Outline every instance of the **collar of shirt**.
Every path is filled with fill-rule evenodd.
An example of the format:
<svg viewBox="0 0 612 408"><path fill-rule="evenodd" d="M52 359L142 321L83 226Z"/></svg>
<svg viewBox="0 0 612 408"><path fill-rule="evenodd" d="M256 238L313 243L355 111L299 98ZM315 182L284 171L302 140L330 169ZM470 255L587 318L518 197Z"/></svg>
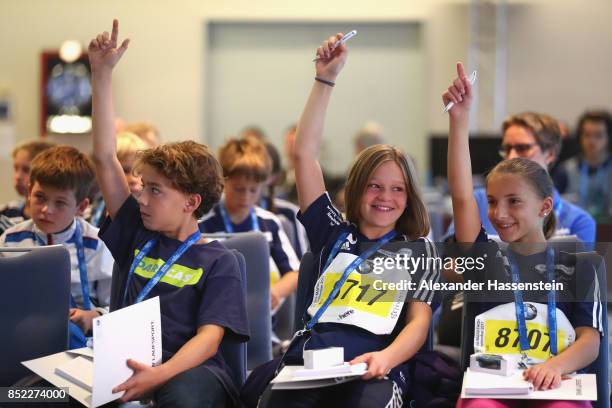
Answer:
<svg viewBox="0 0 612 408"><path fill-rule="evenodd" d="M57 233L48 234L39 229L35 223L33 230L35 234L41 238L43 242L49 244L48 235L52 236L52 244L62 244L69 240L73 236L76 226L77 217L75 218L68 228L64 230Z"/></svg>

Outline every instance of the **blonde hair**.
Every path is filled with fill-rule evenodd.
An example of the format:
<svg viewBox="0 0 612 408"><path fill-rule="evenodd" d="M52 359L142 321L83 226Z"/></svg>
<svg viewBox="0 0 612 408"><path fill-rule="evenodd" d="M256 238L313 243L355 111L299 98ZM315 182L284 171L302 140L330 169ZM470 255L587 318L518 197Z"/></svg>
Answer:
<svg viewBox="0 0 612 408"><path fill-rule="evenodd" d="M271 161L266 149L265 145L254 137L247 137L245 138L228 140L219 150L219 161L223 170L224 177L244 176L259 183L265 181L271 173Z"/></svg>
<svg viewBox="0 0 612 408"><path fill-rule="evenodd" d="M131 132L124 131L117 134L117 146L116 150L118 159L122 163L136 157L136 156L139 151L146 150L149 146L137 135Z"/></svg>
<svg viewBox="0 0 612 408"><path fill-rule="evenodd" d="M152 148L158 146L160 141L160 135L158 130L153 124L146 122L133 122L135 123L130 123L125 126L124 130L135 134L139 137L146 143L148 147Z"/></svg>
<svg viewBox="0 0 612 408"><path fill-rule="evenodd" d="M392 162L397 164L403 173L407 195L407 206L396 222L395 230L413 240L429 235L430 225L426 207L422 200L416 174L412 164L400 150L392 146L384 144L378 144L365 149L359 154L350 170L345 190L346 212L347 220L357 225L360 218L360 203L372 175L383 163Z"/></svg>

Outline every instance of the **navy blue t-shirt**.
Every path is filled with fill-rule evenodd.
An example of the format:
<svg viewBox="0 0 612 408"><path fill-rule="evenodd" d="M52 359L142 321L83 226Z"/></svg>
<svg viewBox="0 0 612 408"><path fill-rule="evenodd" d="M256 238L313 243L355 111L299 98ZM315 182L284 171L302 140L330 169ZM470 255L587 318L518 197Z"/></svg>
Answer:
<svg viewBox="0 0 612 408"><path fill-rule="evenodd" d="M375 242L362 235L356 226L345 221L340 213L333 205L327 193L324 193L308 207L304 213L298 213L298 218L306 229L314 258L315 275L319 276L337 239L345 232L350 232L339 251L357 255L364 251L367 247ZM309 336L303 336L292 345L286 356L286 362L293 364L301 364L303 349L318 349L330 347L344 347L345 360L348 361L364 353L381 350L390 345L406 324L406 303L403 307L400 315L391 334L385 335L378 335L357 326L337 323L317 323L312 329ZM434 267L429 269L417 271L413 276L416 281L423 280L434 282L439 281L440 271ZM412 300L423 301L431 305L435 295L434 291L422 290L407 293L409 297L406 301ZM424 238L420 238L423 247L427 249L429 256L435 256L435 249L431 243ZM409 242L408 238L398 234L391 242ZM312 302L314 288L311 286L307 306ZM303 322L307 321L312 317L307 312ZM380 256L383 251L379 250L372 258Z"/></svg>
<svg viewBox="0 0 612 408"><path fill-rule="evenodd" d="M199 327L211 323L225 328L225 336L235 336L241 341L248 341L249 335L246 307L238 264L233 254L216 240L205 244L193 245L184 253L145 298L160 297L162 339L162 359L165 363L188 341L196 335ZM123 299L128 273L135 255L150 239L159 238L158 242L151 250L136 269L127 292L127 305L133 304L135 299L157 270L180 246L182 242L144 228L137 201L130 195L112 220L108 217L100 229L99 236L106 244L114 257L116 265L113 275L113 283L114 298ZM228 391L232 393L236 391L221 353L218 352L203 363L220 379Z"/></svg>
<svg viewBox="0 0 612 408"><path fill-rule="evenodd" d="M599 299L600 288L594 265L586 264L574 254L561 251L555 248L554 261L554 276L555 282L563 284L563 291L556 291L556 305L566 316L574 328L583 326L592 327L601 332L603 328L602 315L602 305ZM502 250L497 242L489 240L486 231L482 228L476 240L480 244L475 246L476 256L486 256L485 267L481 272L474 269L465 273L464 279L470 279L476 282L484 282L496 280L500 282L512 282L510 261L507 255L507 250ZM546 250L528 255L513 253L513 258L517 264L520 282L529 283L548 282L546 267ZM509 290L491 292L485 290L474 293L468 293L469 298L476 302L478 310L477 314L483 313L494 307L505 303L514 302L514 293ZM547 304L547 291L523 291L523 300Z"/></svg>
<svg viewBox="0 0 612 408"><path fill-rule="evenodd" d="M259 230L265 234L270 246L270 255L277 267L281 275L291 271L297 271L299 268L299 261L295 252L277 217L273 213L256 206L254 209L257 220ZM225 226L218 204L207 214L202 219L199 223L199 227L202 232L206 233L227 232ZM255 230L253 227L251 217L249 216L239 224L232 224L233 233L247 232Z"/></svg>

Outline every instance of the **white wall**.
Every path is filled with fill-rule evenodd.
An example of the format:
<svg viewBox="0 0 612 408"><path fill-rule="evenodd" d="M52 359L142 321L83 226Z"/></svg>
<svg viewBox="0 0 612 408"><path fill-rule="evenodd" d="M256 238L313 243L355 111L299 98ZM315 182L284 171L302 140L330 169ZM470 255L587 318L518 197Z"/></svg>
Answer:
<svg viewBox="0 0 612 408"><path fill-rule="evenodd" d="M74 38L86 44L95 33L110 28L112 17L120 18L122 35L128 35L132 40L129 50L117 69L114 88L117 112L127 120L150 120L158 125L165 141L191 138L206 142L204 119L207 72L205 21L336 21L340 19L370 22L393 21L417 21L423 26L426 61L424 80L425 108L424 128L436 131L446 131L446 119L440 112L440 94L454 74L454 61L465 59L467 49L467 9L464 1L402 0L384 0L374 4L369 0L310 1L306 2L271 0L178 0L171 2L160 0L110 0L103 2L72 0L1 0L0 6L0 94L9 92L16 104L15 127L18 141L37 136L39 95L39 54L44 49L56 49L63 39ZM602 105L612 109L611 81L608 76L612 69L612 55L607 44L612 43L612 26L608 24L612 3L608 0L590 0L586 3L578 0L535 0L521 2L509 12L508 77L508 111L531 108L546 110L571 122L586 105ZM10 187L10 159L5 156L0 161L0 203L15 195ZM82 148L87 148L87 140L71 137L68 141ZM417 157L422 169L426 158ZM405 115L400 106L397 115Z"/></svg>

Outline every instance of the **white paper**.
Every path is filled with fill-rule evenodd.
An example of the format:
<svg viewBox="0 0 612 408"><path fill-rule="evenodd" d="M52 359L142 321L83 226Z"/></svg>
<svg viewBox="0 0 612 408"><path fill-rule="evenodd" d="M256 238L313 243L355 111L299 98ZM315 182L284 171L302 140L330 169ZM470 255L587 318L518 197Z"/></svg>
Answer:
<svg viewBox="0 0 612 408"><path fill-rule="evenodd" d="M82 387L75 386L73 382L60 376L55 373L56 368L76 358L75 355L67 352L60 352L55 354L27 361L22 362L23 365L41 377L57 387L67 387L70 396L85 406L91 407L91 393Z"/></svg>
<svg viewBox="0 0 612 408"><path fill-rule="evenodd" d="M560 387L552 390L539 391L535 390L527 394L518 395L506 393L486 394L486 398L511 399L559 400L589 400L593 401L597 400L596 374L577 374L569 379L563 380ZM508 377L504 377L491 374L471 371L468 369L464 376L461 398L478 398L483 396L466 393L466 388L472 388L476 387L485 388L493 388L500 387L500 381L507 380L506 386L512 389L516 389L516 385L522 381L522 371L519 371L512 376Z"/></svg>
<svg viewBox="0 0 612 408"><path fill-rule="evenodd" d="M161 340L161 322L159 296L99 317L93 320L94 362L94 384L92 396L92 403L94 407L107 403L121 397L123 393L112 394L112 389L124 382L132 376L133 372L127 365L127 360L131 359L150 366L159 365L162 357Z"/></svg>
<svg viewBox="0 0 612 408"><path fill-rule="evenodd" d="M66 351L67 353L72 354L84 356L89 358L93 361L94 356L93 349L92 349L88 347L83 347L83 348L68 350Z"/></svg>
<svg viewBox="0 0 612 408"><path fill-rule="evenodd" d="M89 360L90 350L86 348L67 351L36 359L21 363L41 377L58 387L68 387L70 396L86 406L94 408L121 397L123 393L112 394L111 390L131 377L134 372L125 364L128 358L151 366L161 363L162 352L161 345L161 320L159 304L159 298L156 297L105 315L93 320L94 333L93 368L93 393L83 388L83 383L87 384L85 372L69 371L70 375L58 375L57 367L71 367L70 363L77 359ZM71 377L76 374L76 378Z"/></svg>
<svg viewBox="0 0 612 408"><path fill-rule="evenodd" d="M77 385L84 388L91 393L93 386L93 361L85 357L79 356L71 360L60 365L55 369L55 373L67 379Z"/></svg>
<svg viewBox="0 0 612 408"><path fill-rule="evenodd" d="M350 366L349 369L342 369L346 372L338 374L338 367L331 367L336 370L329 369L325 373L326 369L314 370L312 375L306 375L304 372L310 371L301 366L285 366L281 371L271 382L273 385L272 389L294 389L317 388L338 384L356 379L366 373L367 369L366 363L361 363ZM296 373L300 374L298 377Z"/></svg>

